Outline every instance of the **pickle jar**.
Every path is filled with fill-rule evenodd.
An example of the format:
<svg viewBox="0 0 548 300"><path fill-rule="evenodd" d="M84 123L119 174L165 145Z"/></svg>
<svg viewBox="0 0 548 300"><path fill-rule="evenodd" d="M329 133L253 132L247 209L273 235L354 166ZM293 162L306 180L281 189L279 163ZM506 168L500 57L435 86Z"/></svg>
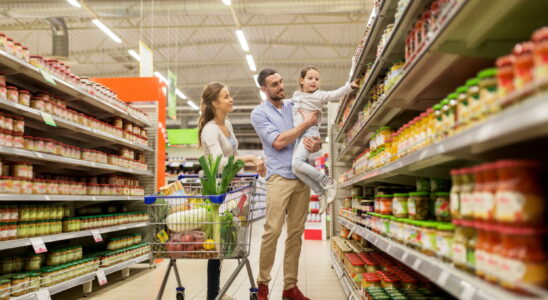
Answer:
<svg viewBox="0 0 548 300"><path fill-rule="evenodd" d="M409 193L408 206L409 214L409 218L413 220L427 220L430 214L431 208L431 201L429 195L429 193L425 192L413 192Z"/></svg>
<svg viewBox="0 0 548 300"><path fill-rule="evenodd" d="M435 198L434 203L434 211L435 217L437 221L448 222L451 220L450 211L450 193L448 192L439 192L433 194L434 198Z"/></svg>
<svg viewBox="0 0 548 300"><path fill-rule="evenodd" d="M407 218L409 214L408 209L408 199L409 195L406 193L395 193L394 196L392 203L392 207L393 215L398 218Z"/></svg>

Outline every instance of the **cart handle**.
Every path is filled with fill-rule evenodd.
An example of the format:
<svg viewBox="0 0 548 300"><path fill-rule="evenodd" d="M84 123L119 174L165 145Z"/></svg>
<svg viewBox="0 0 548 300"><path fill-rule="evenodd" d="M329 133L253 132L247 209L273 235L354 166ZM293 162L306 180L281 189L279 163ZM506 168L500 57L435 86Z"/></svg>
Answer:
<svg viewBox="0 0 548 300"><path fill-rule="evenodd" d="M236 173L235 178L253 178L258 179L259 175L260 174L254 173L250 173L252 174L237 174ZM195 174L191 175L180 174L179 176L178 174L178 180L189 178L200 178L200 176ZM222 175L220 174L217 176L219 177Z"/></svg>

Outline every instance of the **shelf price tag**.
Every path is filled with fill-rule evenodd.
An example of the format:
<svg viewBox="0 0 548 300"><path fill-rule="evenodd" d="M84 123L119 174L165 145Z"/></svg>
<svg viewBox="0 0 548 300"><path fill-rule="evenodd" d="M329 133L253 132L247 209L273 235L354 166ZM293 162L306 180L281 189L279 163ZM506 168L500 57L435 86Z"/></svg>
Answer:
<svg viewBox="0 0 548 300"><path fill-rule="evenodd" d="M105 270L99 270L96 272L96 276L98 280L99 285L102 285L107 284L108 281L107 280L106 275L104 271Z"/></svg>
<svg viewBox="0 0 548 300"><path fill-rule="evenodd" d="M102 242L103 240L103 239L100 232L98 231L100 230L95 229L93 230L91 230L91 232L96 243L97 242Z"/></svg>
<svg viewBox="0 0 548 300"><path fill-rule="evenodd" d="M40 69L39 69L41 74L48 83L55 86L56 84L56 83L53 76L48 72L46 70Z"/></svg>
<svg viewBox="0 0 548 300"><path fill-rule="evenodd" d="M44 112L41 111L40 113L43 119L46 124L54 127L58 127L57 126L51 114Z"/></svg>
<svg viewBox="0 0 548 300"><path fill-rule="evenodd" d="M30 238L30 241L33 247L36 254L44 253L48 251L47 250L45 243L42 238L38 237L39 238Z"/></svg>
<svg viewBox="0 0 548 300"><path fill-rule="evenodd" d="M51 300L51 298L50 293L48 289L39 289L41 290L37 291L36 296L37 300Z"/></svg>

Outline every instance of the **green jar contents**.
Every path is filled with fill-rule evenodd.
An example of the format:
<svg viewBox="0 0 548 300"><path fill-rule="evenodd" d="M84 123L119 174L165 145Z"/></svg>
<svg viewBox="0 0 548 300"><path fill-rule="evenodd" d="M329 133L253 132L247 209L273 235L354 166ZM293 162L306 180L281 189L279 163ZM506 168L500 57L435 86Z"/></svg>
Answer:
<svg viewBox="0 0 548 300"><path fill-rule="evenodd" d="M30 272L28 273L29 281L29 292L35 292L39 290L40 288L40 273L36 272Z"/></svg>
<svg viewBox="0 0 548 300"><path fill-rule="evenodd" d="M466 80L466 85L468 89L467 93L470 111L469 119L465 120L467 127L472 124L480 118L481 114L481 104L479 91L480 89L479 87L480 79L476 78Z"/></svg>
<svg viewBox="0 0 548 300"><path fill-rule="evenodd" d="M464 220L454 220L453 223L457 226L455 232L453 240L452 250L452 258L453 262L457 268L473 273L475 268L475 248L477 233L474 227L472 221Z"/></svg>
<svg viewBox="0 0 548 300"><path fill-rule="evenodd" d="M395 193L394 196L392 203L393 207L392 206L393 215L398 218L406 218L409 216L408 205L408 199L409 195L406 193Z"/></svg>
<svg viewBox="0 0 548 300"><path fill-rule="evenodd" d="M429 193L425 192L414 192L410 193L409 192L408 207L409 218L413 220L427 220L430 214L431 206L431 201L429 195Z"/></svg>
<svg viewBox="0 0 548 300"><path fill-rule="evenodd" d="M17 274L12 277L11 282L11 297L15 296L15 297L24 295L28 293L28 287L29 279L27 274Z"/></svg>
<svg viewBox="0 0 548 300"><path fill-rule="evenodd" d="M10 292L11 280L7 279L0 279L0 300L9 300L10 296Z"/></svg>
<svg viewBox="0 0 548 300"><path fill-rule="evenodd" d="M434 211L435 217L437 221L448 222L451 220L450 211L450 193L448 192L439 192L433 194L434 200Z"/></svg>
<svg viewBox="0 0 548 300"><path fill-rule="evenodd" d="M469 112L468 96L467 94L468 88L465 86L461 86L456 89L457 98L456 101L457 102L456 107L456 128L455 132L459 132L462 126L462 120L468 118Z"/></svg>
<svg viewBox="0 0 548 300"><path fill-rule="evenodd" d="M446 262L452 262L452 252L453 242L455 227L452 223L439 223L437 226L436 244L436 248L437 256Z"/></svg>
<svg viewBox="0 0 548 300"><path fill-rule="evenodd" d="M497 76L496 78L497 71L496 67L482 70L478 73L479 83L479 92L482 105L482 115L485 117L497 112L500 110L497 99Z"/></svg>
<svg viewBox="0 0 548 300"><path fill-rule="evenodd" d="M26 256L25 265L25 270L28 271L36 271L40 269L41 265L41 256L37 254L34 254L27 257Z"/></svg>
<svg viewBox="0 0 548 300"><path fill-rule="evenodd" d="M421 245L422 247L421 252L427 255L432 256L436 255L436 243L437 227L438 223L431 221L422 221L421 224L422 229L421 238Z"/></svg>

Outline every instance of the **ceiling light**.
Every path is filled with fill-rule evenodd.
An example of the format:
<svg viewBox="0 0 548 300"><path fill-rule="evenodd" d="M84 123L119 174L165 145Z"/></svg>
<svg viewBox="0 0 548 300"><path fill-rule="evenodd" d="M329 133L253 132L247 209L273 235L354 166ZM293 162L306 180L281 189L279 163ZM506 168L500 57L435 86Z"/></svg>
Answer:
<svg viewBox="0 0 548 300"><path fill-rule="evenodd" d="M160 80L166 84L169 84L169 82L166 77L161 74L160 72L156 71L154 72L154 76L155 76L160 79Z"/></svg>
<svg viewBox="0 0 548 300"><path fill-rule="evenodd" d="M258 74L254 74L256 75L253 75L253 77L255 84L259 89L260 87L258 83Z"/></svg>
<svg viewBox="0 0 548 300"><path fill-rule="evenodd" d="M253 72L257 71L256 70L256 66L253 58L251 54L247 54L249 55L246 55L247 65L248 63L249 69Z"/></svg>
<svg viewBox="0 0 548 300"><path fill-rule="evenodd" d="M192 109L197 110L199 109L197 105L193 102L191 100L187 100L187 103Z"/></svg>
<svg viewBox="0 0 548 300"><path fill-rule="evenodd" d="M239 30L236 30L236 35L238 39L242 49L243 50L246 52L250 51L249 50L249 46L244 35L243 31L241 29L237 29Z"/></svg>
<svg viewBox="0 0 548 300"><path fill-rule="evenodd" d="M176 95L180 97L182 99L187 99L187 97L182 91L177 88L175 91Z"/></svg>
<svg viewBox="0 0 548 300"><path fill-rule="evenodd" d="M259 93L262 100L263 101L267 100L266 99L266 94L262 91L259 92Z"/></svg>
<svg viewBox="0 0 548 300"><path fill-rule="evenodd" d="M140 56L135 50L131 49L129 50L128 51L128 52L135 60L140 61Z"/></svg>
<svg viewBox="0 0 548 300"><path fill-rule="evenodd" d="M223 0L223 3L228 6L232 5L231 4L231 0Z"/></svg>
<svg viewBox="0 0 548 300"><path fill-rule="evenodd" d="M81 8L82 7L80 3L76 0L68 0L66 1L74 7L79 8Z"/></svg>
<svg viewBox="0 0 548 300"><path fill-rule="evenodd" d="M113 32L105 25L98 19L93 19L92 22L94 24L100 29L108 36L114 41L117 43L121 43L123 41Z"/></svg>

